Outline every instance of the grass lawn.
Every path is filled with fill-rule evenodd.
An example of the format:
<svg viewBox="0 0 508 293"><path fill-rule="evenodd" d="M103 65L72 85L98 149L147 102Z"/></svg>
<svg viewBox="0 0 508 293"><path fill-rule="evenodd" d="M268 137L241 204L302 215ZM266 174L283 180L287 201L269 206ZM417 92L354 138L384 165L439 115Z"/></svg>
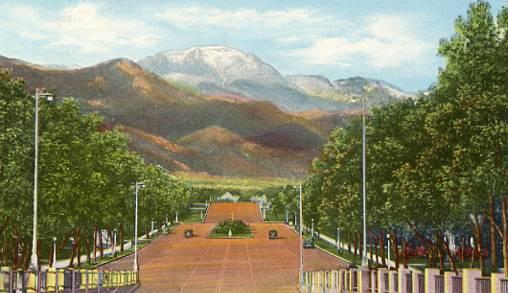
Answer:
<svg viewBox="0 0 508 293"><path fill-rule="evenodd" d="M192 210L192 212L182 221L185 223L200 223L201 221L200 212L196 210ZM203 210L203 217L205 216L205 212Z"/></svg>
<svg viewBox="0 0 508 293"><path fill-rule="evenodd" d="M271 211L273 210L267 210L266 212L266 216L265 221L274 221L285 222L285 214L276 214Z"/></svg>
<svg viewBox="0 0 508 293"><path fill-rule="evenodd" d="M282 178L240 178L228 177L214 176L191 173L178 172L174 175L191 186L198 188L214 188L246 190L263 190L263 189L276 186L294 185L301 181L299 181Z"/></svg>

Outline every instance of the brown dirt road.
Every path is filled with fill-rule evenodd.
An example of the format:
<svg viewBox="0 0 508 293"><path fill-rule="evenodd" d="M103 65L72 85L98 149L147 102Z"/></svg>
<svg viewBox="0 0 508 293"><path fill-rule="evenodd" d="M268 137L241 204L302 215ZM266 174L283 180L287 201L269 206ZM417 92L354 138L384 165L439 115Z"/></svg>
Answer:
<svg viewBox="0 0 508 293"><path fill-rule="evenodd" d="M260 292L297 292L299 257L299 237L287 225L263 223L250 225L254 231L254 238L246 239L207 239L207 235L214 225L206 224L183 224L178 227L170 234L157 239L141 251L139 255L141 285L138 292ZM304 249L304 267L306 271L344 268L346 264L335 258L316 249ZM106 265L103 269L132 269L133 255ZM183 230L192 228L197 236L187 239L183 237ZM268 239L268 232L272 229L277 229L280 239L272 240Z"/></svg>

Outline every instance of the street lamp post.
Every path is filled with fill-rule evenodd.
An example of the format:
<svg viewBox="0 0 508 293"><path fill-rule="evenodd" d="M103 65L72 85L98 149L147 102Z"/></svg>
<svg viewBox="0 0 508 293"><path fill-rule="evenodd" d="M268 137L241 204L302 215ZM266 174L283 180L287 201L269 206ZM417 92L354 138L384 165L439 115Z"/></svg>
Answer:
<svg viewBox="0 0 508 293"><path fill-rule="evenodd" d="M311 222L311 237L313 240L314 236L314 220L312 217Z"/></svg>
<svg viewBox="0 0 508 293"><path fill-rule="evenodd" d="M53 237L53 254L52 267L55 267L56 269L56 264L57 254L56 256L57 249L56 244L57 238L55 237Z"/></svg>
<svg viewBox="0 0 508 293"><path fill-rule="evenodd" d="M30 263L30 268L37 271L39 269L37 253L37 220L38 216L37 212L38 192L38 164L39 142L39 98L46 98L49 102L53 101L53 94L36 89L35 96L35 133L34 137L35 141L34 170L33 209L33 223L32 246L32 251Z"/></svg>
<svg viewBox="0 0 508 293"><path fill-rule="evenodd" d="M113 241L112 252L112 256L115 257L116 253L117 237L117 229L115 228L113 232Z"/></svg>
<svg viewBox="0 0 508 293"><path fill-rule="evenodd" d="M388 268L390 268L391 256L391 247L390 234L388 234L386 235L387 239L388 258L387 264Z"/></svg>
<svg viewBox="0 0 508 293"><path fill-rule="evenodd" d="M367 198L366 189L366 137L365 114L365 95L363 96L362 111L362 187L363 203L362 207L363 213L363 243L362 262L361 264L363 268L368 268L367 245L367 226L366 203Z"/></svg>
<svg viewBox="0 0 508 293"><path fill-rule="evenodd" d="M138 195L139 189L145 187L144 183L136 181L135 184L135 221L134 242L134 259L133 270L137 273L139 269L138 262L137 244L138 226Z"/></svg>
<svg viewBox="0 0 508 293"><path fill-rule="evenodd" d="M340 228L337 228L337 237L336 242L337 242L336 244L338 252L341 252L340 236Z"/></svg>

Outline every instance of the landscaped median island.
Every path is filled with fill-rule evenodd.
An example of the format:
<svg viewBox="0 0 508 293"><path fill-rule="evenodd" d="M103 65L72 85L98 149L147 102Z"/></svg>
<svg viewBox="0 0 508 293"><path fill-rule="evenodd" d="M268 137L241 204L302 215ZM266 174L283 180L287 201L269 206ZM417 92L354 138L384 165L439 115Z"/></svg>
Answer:
<svg viewBox="0 0 508 293"><path fill-rule="evenodd" d="M208 238L217 239L229 238L231 239L252 238L253 234L250 226L239 220L226 220L221 222L216 226L215 226L208 236Z"/></svg>

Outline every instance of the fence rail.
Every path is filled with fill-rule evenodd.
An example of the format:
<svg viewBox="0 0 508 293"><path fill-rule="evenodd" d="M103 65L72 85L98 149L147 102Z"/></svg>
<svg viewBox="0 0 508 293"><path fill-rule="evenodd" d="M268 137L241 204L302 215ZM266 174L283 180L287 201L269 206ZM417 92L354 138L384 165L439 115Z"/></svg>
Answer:
<svg viewBox="0 0 508 293"><path fill-rule="evenodd" d="M508 293L508 279L503 279L505 280L500 280L500 292L503 293Z"/></svg>
<svg viewBox="0 0 508 293"><path fill-rule="evenodd" d="M452 276L451 278L451 282L452 288L451 293L462 293L462 277L460 276ZM508 293L507 291L506 293Z"/></svg>
<svg viewBox="0 0 508 293"><path fill-rule="evenodd" d="M490 278L476 278L475 281L476 292L479 293L490 293L491 291L491 282Z"/></svg>
<svg viewBox="0 0 508 293"><path fill-rule="evenodd" d="M77 292L83 290L93 292L98 292L102 289L128 287L136 285L139 282L137 273L130 271L110 271L79 269L54 269L42 270L37 272L32 270L25 271L21 270L14 270L3 266L0 271L0 292Z"/></svg>
<svg viewBox="0 0 508 293"><path fill-rule="evenodd" d="M508 279L502 275L498 274L490 277L481 277L479 270L475 271L464 271L459 275L448 274L440 275L438 270L432 269L424 273L412 272L402 269L398 271L389 271L385 269L375 270L342 269L340 270L305 272L304 277L303 292L337 292L341 293L364 292L368 289L368 292L385 293L418 293L429 292L442 293L446 292L455 293L461 293L465 292L476 293L491 293L493 292L508 293ZM466 273L470 276L466 278Z"/></svg>

